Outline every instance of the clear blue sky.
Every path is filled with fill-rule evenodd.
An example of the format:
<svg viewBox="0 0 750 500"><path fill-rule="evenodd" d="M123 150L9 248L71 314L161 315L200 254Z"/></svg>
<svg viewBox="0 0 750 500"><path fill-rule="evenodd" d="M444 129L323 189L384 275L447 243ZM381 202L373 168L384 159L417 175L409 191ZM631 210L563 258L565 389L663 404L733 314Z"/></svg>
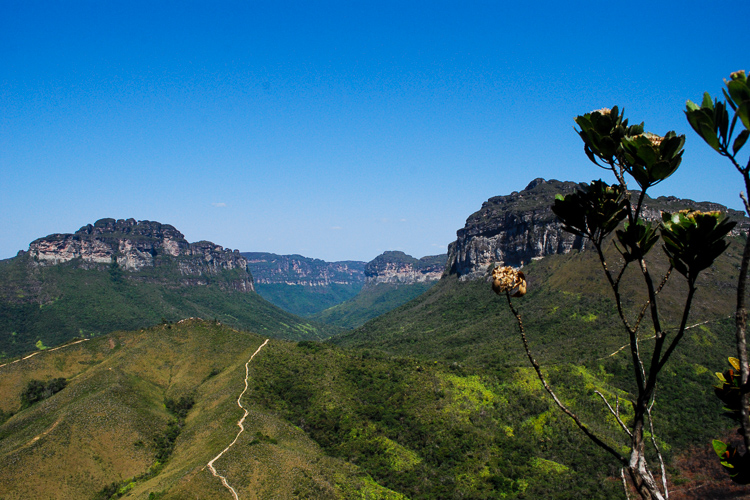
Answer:
<svg viewBox="0 0 750 500"><path fill-rule="evenodd" d="M730 72L750 68L746 31L750 2L602 2L440 2L376 1L265 2L1 1L0 13L0 258L10 258L34 239L54 232L71 232L102 217L147 219L172 224L191 241L206 239L229 248L311 256L328 260L369 260L385 250L402 250L417 257L444 252L466 220L487 198L521 189L533 178L587 181L607 174L587 162L572 117L597 108L623 105L632 122L645 121L647 130L661 134L673 129L688 136L682 169L653 192L719 202L739 209L740 177L690 130L682 112L686 99L699 100L705 90L717 96Z"/></svg>

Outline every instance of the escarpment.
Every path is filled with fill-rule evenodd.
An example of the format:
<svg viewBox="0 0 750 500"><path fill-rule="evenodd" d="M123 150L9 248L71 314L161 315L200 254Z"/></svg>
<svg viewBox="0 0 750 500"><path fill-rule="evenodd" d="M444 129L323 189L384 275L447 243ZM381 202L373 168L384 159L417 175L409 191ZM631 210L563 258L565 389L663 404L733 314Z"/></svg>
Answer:
<svg viewBox="0 0 750 500"><path fill-rule="evenodd" d="M66 263L87 269L103 268L111 266L128 273L134 278L146 280L159 280L155 274L146 272L151 269L162 271L164 275L178 277L181 283L187 285L206 285L211 278L227 272L232 274L228 282L224 281L222 286L245 292L254 290L253 279L247 268L247 260L236 250L231 250L207 241L189 243L181 232L170 225L152 221L137 221L131 218L118 220L107 218L85 226L72 234L54 234L32 241L27 252L32 265L48 266Z"/></svg>
<svg viewBox="0 0 750 500"><path fill-rule="evenodd" d="M457 231L457 239L449 245L447 263L445 269L446 274L456 275L463 280L480 278L486 274L488 268L494 263L517 267L536 259L555 254L566 254L574 250L585 251L589 248L581 238L566 231L551 210L556 194L567 194L581 188L583 184L538 178L532 181L524 190L507 195L494 197L483 203L481 208L467 219L465 226ZM646 196L642 213L645 219L654 222L660 221L662 210L672 213L685 209L708 211L719 210L738 222L732 233L735 237L746 230L750 223L743 213L718 204L680 199L672 196L653 199ZM630 197L637 199L638 192L633 192Z"/></svg>
<svg viewBox="0 0 750 500"><path fill-rule="evenodd" d="M424 257L417 259L400 251L387 251L366 264L364 273L366 277L365 286L381 283L408 284L436 281L442 276L445 266L446 254Z"/></svg>

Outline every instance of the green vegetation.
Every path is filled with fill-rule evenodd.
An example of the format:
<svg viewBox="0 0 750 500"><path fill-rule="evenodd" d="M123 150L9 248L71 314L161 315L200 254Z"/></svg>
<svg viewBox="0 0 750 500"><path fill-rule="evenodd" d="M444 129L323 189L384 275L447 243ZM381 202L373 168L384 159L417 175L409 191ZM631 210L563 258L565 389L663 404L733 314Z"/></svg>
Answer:
<svg viewBox="0 0 750 500"><path fill-rule="evenodd" d="M26 388L21 394L21 410L27 408L33 404L48 398L65 388L67 384L66 378L58 377L45 384L44 382L32 379L28 383Z"/></svg>
<svg viewBox="0 0 750 500"><path fill-rule="evenodd" d="M355 297L360 291L362 287L362 282L348 284L340 284L332 283L328 285L314 286L292 285L281 283L268 284L256 283L255 287L258 294L281 309L300 316L310 316Z"/></svg>
<svg viewBox="0 0 750 500"><path fill-rule="evenodd" d="M743 437L745 452L741 452L737 446L714 439L713 446L727 474L738 484L750 484L750 406L750 391L747 386L750 381L750 362L747 351L747 313L746 298L747 276L750 265L750 238L745 243L742 262L739 268L735 322L736 348L738 358L729 358L733 368L722 374L717 373L721 382L715 389L717 395L726 406L728 416L740 426L737 433ZM705 93L701 106L687 100L685 112L689 123L704 141L722 156L726 157L743 178L744 192L740 193L746 212L750 216L750 158L745 162L739 159L739 153L750 136L750 85L744 70L730 74L730 80L725 80L726 88L723 92L726 101L712 100L710 93ZM735 128L738 122L745 130L738 128L735 136ZM732 112L731 126L729 108Z"/></svg>
<svg viewBox="0 0 750 500"><path fill-rule="evenodd" d="M343 303L336 305L309 317L313 320L348 329L359 327L371 319L397 308L422 294L435 284L435 282L423 282L425 283L401 284L380 283L363 287L359 294Z"/></svg>
<svg viewBox="0 0 750 500"><path fill-rule="evenodd" d="M176 268L170 269L170 261L160 268L148 268L136 273L125 273L115 282L106 270L78 268L74 262L44 267L33 266L27 255L0 261L0 353L10 357L48 346L55 346L77 337L91 337L108 333L114 330L147 328L163 320L176 321L190 317L214 318L222 323L259 332L269 336L296 340L326 338L336 331L330 327L302 320L277 308L254 293L232 291L229 286L235 277L232 271L224 271L220 276L206 277L207 285L184 285Z"/></svg>

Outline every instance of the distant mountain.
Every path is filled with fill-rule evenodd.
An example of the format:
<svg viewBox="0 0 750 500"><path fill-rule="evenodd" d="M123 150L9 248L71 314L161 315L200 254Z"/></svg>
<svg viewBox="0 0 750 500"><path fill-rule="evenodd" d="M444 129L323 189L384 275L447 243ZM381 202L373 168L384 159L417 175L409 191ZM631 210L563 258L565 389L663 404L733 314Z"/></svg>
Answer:
<svg viewBox="0 0 750 500"><path fill-rule="evenodd" d="M402 304L428 289L444 273L446 254L417 259L399 251L386 251L368 263L356 261L328 262L298 255L282 255L258 252L242 252L254 277L255 288L260 295L284 310L334 325L350 328ZM380 287L375 285L389 285Z"/></svg>
<svg viewBox="0 0 750 500"><path fill-rule="evenodd" d="M342 303L309 317L318 321L345 328L355 328L369 320L403 305L426 291L439 280L445 270L446 254L422 257L417 259L400 251L386 251L374 259L365 266L366 282L358 295Z"/></svg>
<svg viewBox="0 0 750 500"><path fill-rule="evenodd" d="M289 312L302 316L310 315L354 297L361 289L365 281L365 262L355 261L330 262L298 255L280 255L262 252L244 252L240 254L248 261L248 269L254 275L256 291L268 301Z"/></svg>
<svg viewBox="0 0 750 500"><path fill-rule="evenodd" d="M135 329L190 317L204 317L276 337L302 339L327 337L332 331L324 326L311 324L272 305L254 292L253 278L247 268L247 260L238 253L206 241L190 243L173 226L150 221L103 219L72 234L55 234L33 241L26 252L22 251L14 258L0 261L0 358L56 345L75 337L89 337L120 329Z"/></svg>

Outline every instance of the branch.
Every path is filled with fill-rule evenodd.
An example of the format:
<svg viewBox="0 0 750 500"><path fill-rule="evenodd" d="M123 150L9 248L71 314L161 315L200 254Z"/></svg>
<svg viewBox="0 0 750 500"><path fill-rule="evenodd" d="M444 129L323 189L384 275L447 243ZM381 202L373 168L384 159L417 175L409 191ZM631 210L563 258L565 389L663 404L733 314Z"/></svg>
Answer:
<svg viewBox="0 0 750 500"><path fill-rule="evenodd" d="M510 293L506 291L506 295L510 309L516 318L519 328L520 333L527 356L535 370L540 381L545 389L550 395L561 410L572 419L581 430L588 437L598 446L612 455L625 466L628 466L628 460L611 447L605 443L582 423L580 419L560 401L547 382L541 371L540 366L530 352L523 325L521 316L514 307L512 303Z"/></svg>
<svg viewBox="0 0 750 500"><path fill-rule="evenodd" d="M621 476L623 484L623 486L625 494L627 500L630 500L630 495L628 489L627 482L625 477L624 468L621 468Z"/></svg>
<svg viewBox="0 0 750 500"><path fill-rule="evenodd" d="M663 458L655 439L655 434L651 412L653 406L655 401L655 394L652 398L651 403L648 407L647 412L651 434L651 441L657 454L660 464L661 473L663 489L666 499L670 498L667 483L667 478Z"/></svg>
<svg viewBox="0 0 750 500"><path fill-rule="evenodd" d="M604 395L598 391L593 391L600 396L605 403L624 431L632 438L632 434L625 424L622 421L619 415L619 397L616 401L617 411L614 410L608 402Z"/></svg>

